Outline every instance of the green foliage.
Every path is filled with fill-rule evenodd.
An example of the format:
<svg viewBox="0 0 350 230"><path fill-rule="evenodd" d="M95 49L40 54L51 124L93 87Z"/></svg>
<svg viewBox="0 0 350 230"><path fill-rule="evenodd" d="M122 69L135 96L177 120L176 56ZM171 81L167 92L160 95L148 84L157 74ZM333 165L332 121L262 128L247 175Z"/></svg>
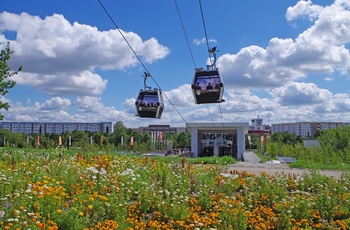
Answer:
<svg viewBox="0 0 350 230"><path fill-rule="evenodd" d="M11 51L10 47L10 43L7 43L7 45L0 53L0 96L4 96L9 93L9 89L13 88L15 86L16 82L12 80L8 80L8 78L15 75L20 71L22 70L22 67L19 68L18 71L13 72L8 65L7 61L8 62L13 51ZM10 105L6 102L0 102L0 109L4 109L8 110ZM0 120L3 120L4 116L0 113Z"/></svg>
<svg viewBox="0 0 350 230"><path fill-rule="evenodd" d="M279 142L290 145L294 145L298 143L303 143L303 140L301 136L293 133L285 132L277 132L271 135L271 137L272 141L277 142Z"/></svg>
<svg viewBox="0 0 350 230"><path fill-rule="evenodd" d="M261 141L259 136L258 136L247 134L245 138L246 142L245 140L245 148L248 149L260 149L260 141ZM251 139L251 144L249 144L248 137L249 135Z"/></svg>
<svg viewBox="0 0 350 230"><path fill-rule="evenodd" d="M320 144L320 147L315 146L311 148L307 147L294 135L286 135L286 133L276 133L272 135L271 140L266 141L265 145L265 149L269 157L284 156L288 156L296 158L298 161L290 165L293 167L327 169L346 169L350 163L350 127L339 127L336 128L324 130L317 135L319 135L318 140Z"/></svg>
<svg viewBox="0 0 350 230"><path fill-rule="evenodd" d="M338 159L338 161L346 162L350 163L350 127L337 127L339 128L335 128L322 131L318 139L320 144L321 150L323 154L328 154L334 158Z"/></svg>
<svg viewBox="0 0 350 230"><path fill-rule="evenodd" d="M192 134L183 132L181 133L180 133L177 139L177 141L178 147L185 148L190 148L191 144L191 135Z"/></svg>
<svg viewBox="0 0 350 230"><path fill-rule="evenodd" d="M122 122L117 122L116 128L113 133L105 133L76 130L72 132L64 132L60 134L51 134L35 133L29 134L17 133L7 130L0 130L0 147L33 148L40 149L69 148L78 149L82 151L98 151L103 150L109 152L123 151L124 152L134 152L143 153L156 150L165 151L167 148L166 143L169 139L173 143L172 147L176 148L180 146L176 143L180 143L186 148L190 148L191 139L190 134L186 133L176 134L163 134L163 142L152 143L151 136L149 133L142 134L137 131L129 129L126 129ZM131 136L134 136L134 146L130 145ZM59 146L59 137L61 137L62 142L62 146ZM40 137L40 145L37 144L38 136ZM122 136L123 137L123 147L121 141ZM71 139L71 145L69 145L69 139ZM92 139L92 144L90 140L90 139Z"/></svg>

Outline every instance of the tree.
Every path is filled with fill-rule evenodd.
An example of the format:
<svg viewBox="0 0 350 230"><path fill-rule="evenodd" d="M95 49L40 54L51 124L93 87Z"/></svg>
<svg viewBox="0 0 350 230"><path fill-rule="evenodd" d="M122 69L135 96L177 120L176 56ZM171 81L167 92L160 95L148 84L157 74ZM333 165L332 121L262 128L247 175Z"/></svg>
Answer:
<svg viewBox="0 0 350 230"><path fill-rule="evenodd" d="M10 56L13 52L10 48L10 43L8 42L6 47L4 48L6 49L1 50L0 57L0 95L3 96L7 95L9 90L15 86L16 82L12 80L7 79L15 75L20 71L22 70L22 66L19 67L18 71L11 71L10 67L9 67L7 62L9 61L10 57ZM9 106L10 107L8 103L6 102L0 102L0 109L4 109L8 110ZM0 120L3 120L4 116L0 112Z"/></svg>
<svg viewBox="0 0 350 230"><path fill-rule="evenodd" d="M181 133L180 133L177 139L177 144L178 142L179 147L186 148L190 148L191 144L191 135L192 134L183 132Z"/></svg>

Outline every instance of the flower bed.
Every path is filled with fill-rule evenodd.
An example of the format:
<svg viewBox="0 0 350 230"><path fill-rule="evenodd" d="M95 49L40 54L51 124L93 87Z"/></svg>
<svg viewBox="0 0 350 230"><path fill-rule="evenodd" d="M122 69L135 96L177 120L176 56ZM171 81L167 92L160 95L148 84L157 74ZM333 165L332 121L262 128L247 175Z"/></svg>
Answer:
<svg viewBox="0 0 350 230"><path fill-rule="evenodd" d="M268 175L264 173L254 175L247 172L227 172L224 166L196 164L187 164L185 160L180 164L168 164L159 159L101 154L80 154L69 156L56 152L41 154L12 151L10 152L1 152L0 161L0 229L7 229L143 229L348 229L350 225L350 176L345 174L339 181L318 174L298 176L288 175Z"/></svg>

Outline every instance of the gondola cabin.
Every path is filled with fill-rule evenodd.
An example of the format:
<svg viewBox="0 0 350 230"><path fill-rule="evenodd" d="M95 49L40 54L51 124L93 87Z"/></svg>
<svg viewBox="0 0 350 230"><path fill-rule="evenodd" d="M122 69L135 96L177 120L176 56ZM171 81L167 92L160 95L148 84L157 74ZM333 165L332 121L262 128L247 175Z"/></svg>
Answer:
<svg viewBox="0 0 350 230"><path fill-rule="evenodd" d="M195 71L193 79L191 89L192 87L192 91L195 101L196 104L218 103L225 102L222 98L224 90L223 82L221 78L217 69L211 70L203 70L203 68L196 68Z"/></svg>
<svg viewBox="0 0 350 230"><path fill-rule="evenodd" d="M163 100L162 93L159 89L155 89L151 90L140 90L138 97L135 103L137 114L135 115L144 118L161 118L162 113L164 108L164 104Z"/></svg>

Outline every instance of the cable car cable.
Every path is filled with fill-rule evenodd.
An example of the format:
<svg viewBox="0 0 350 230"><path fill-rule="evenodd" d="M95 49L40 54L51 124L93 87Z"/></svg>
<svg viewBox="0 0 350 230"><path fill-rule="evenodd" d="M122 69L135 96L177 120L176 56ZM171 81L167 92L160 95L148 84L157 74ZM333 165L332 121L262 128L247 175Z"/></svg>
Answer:
<svg viewBox="0 0 350 230"><path fill-rule="evenodd" d="M179 11L178 6L176 2L176 0L174 0L175 5L177 10L178 15L181 23L182 29L184 33L186 40L188 48L190 52L193 63L195 68L196 68L196 64L193 56L192 50L191 50L187 35L186 30L185 30L181 15Z"/></svg>
<svg viewBox="0 0 350 230"><path fill-rule="evenodd" d="M179 19L181 23L182 28L187 44L189 50L191 55L194 66L194 68L197 68L194 59L192 50L188 40L188 38L183 22L178 6L176 0L174 0L174 4L175 4ZM214 123L212 115L208 105L207 104L207 108L209 112L210 118L212 122L212 123L214 127Z"/></svg>
<svg viewBox="0 0 350 230"><path fill-rule="evenodd" d="M161 88L158 83L157 83L153 77L149 72L146 67L143 63L142 61L130 44L117 25L109 13L100 0L98 0L99 3L107 15L114 25L130 48L138 60L146 71L147 75L152 79L159 89L159 90L163 92L163 94L167 99L173 107L177 113L178 113L185 123L186 125L187 123L187 121L185 119L175 106L168 97L161 89Z"/></svg>
<svg viewBox="0 0 350 230"><path fill-rule="evenodd" d="M130 44L115 22L109 13L100 0L98 0L98 1L105 12L114 25L125 41L129 47L132 51L135 56L141 64L148 74L149 74L149 72L144 64Z"/></svg>
<svg viewBox="0 0 350 230"><path fill-rule="evenodd" d="M199 0L200 10L201 14L202 22L204 29L205 36L206 40L207 48L209 56L209 59L212 65L212 61L211 61L212 59L210 53L209 43L207 33L205 22L204 17L203 11L202 7L201 0Z"/></svg>
<svg viewBox="0 0 350 230"><path fill-rule="evenodd" d="M224 128L224 124L223 117L221 109L221 105L219 103L219 106L221 118L222 124Z"/></svg>
<svg viewBox="0 0 350 230"><path fill-rule="evenodd" d="M202 21L205 35L207 47L209 55L209 59L211 64L210 67L214 67L215 68L216 61L216 57L215 52L217 52L216 49L216 47L212 48L209 47L209 42L208 38L207 31L205 23L203 10L201 2L201 0L199 0L199 4L201 13ZM222 113L220 103L219 105L221 118L223 127L224 127L224 123ZM212 61L211 53L213 53L214 57L214 64Z"/></svg>

